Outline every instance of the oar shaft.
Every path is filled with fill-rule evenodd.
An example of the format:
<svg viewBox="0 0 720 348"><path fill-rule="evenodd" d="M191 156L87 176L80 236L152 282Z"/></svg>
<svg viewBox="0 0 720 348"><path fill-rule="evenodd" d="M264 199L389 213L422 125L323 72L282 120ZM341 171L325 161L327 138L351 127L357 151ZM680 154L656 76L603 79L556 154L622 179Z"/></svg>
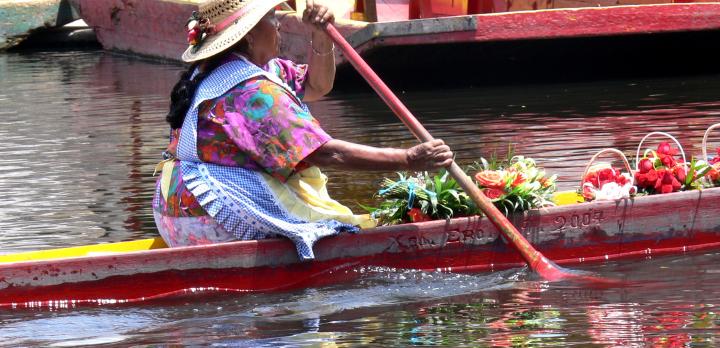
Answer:
<svg viewBox="0 0 720 348"><path fill-rule="evenodd" d="M332 24L325 27L328 34L334 42L346 56L351 63L375 91L410 130L419 141L423 142L434 140L432 136L412 114L409 110L359 55L354 49L342 36Z"/></svg>
<svg viewBox="0 0 720 348"><path fill-rule="evenodd" d="M534 271L539 266L541 262L546 262L546 260L509 221L480 190L454 161L447 169L451 176L456 180L459 185L470 197L478 206L481 210L506 238L510 239L510 244L515 246L521 255Z"/></svg>
<svg viewBox="0 0 720 348"><path fill-rule="evenodd" d="M432 136L399 99L367 64L342 36L333 25L327 25L326 30L330 37L346 56L348 60L368 82L371 86L419 140L423 142L433 140ZM447 170L458 183L463 190L467 193L490 220L517 249L528 264L536 271L540 261L546 261L541 255L492 203L479 189L454 161Z"/></svg>

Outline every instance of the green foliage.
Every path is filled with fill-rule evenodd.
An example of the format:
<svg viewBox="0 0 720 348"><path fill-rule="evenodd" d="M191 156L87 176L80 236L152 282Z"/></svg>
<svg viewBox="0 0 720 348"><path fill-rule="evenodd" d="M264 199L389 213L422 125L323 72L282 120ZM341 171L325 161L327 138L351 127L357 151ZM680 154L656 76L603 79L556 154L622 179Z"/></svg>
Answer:
<svg viewBox="0 0 720 348"><path fill-rule="evenodd" d="M405 173L398 173L399 179L395 181L387 178L383 179L382 188L377 195L383 200L378 208L364 207L383 225L403 223L425 220L447 219L456 216L464 216L477 214L478 210L467 194L463 192L455 180L445 170L441 170L437 175L431 176L426 172L419 173L415 176L409 176ZM415 209L409 216L408 213L411 209Z"/></svg>
<svg viewBox="0 0 720 348"><path fill-rule="evenodd" d="M691 158L691 160L688 166L688 171L685 180L683 184L683 190L701 189L705 186L712 186L701 180L709 173L712 168L707 162L700 160L696 160L695 158Z"/></svg>
<svg viewBox="0 0 720 348"><path fill-rule="evenodd" d="M441 170L437 175L431 176L426 172L410 176L406 173L398 173L399 180L384 179L377 195L381 200L379 207L364 207L383 225L425 221L480 214L476 205L445 170ZM549 178L545 177L545 172L537 168L534 160L520 156L513 156L507 160L499 160L493 157L488 160L482 158L466 170L472 177L481 172L493 174L498 180L491 187L477 181L478 186L493 202L498 209L506 215L534 208L552 205L550 197L555 190L555 175Z"/></svg>

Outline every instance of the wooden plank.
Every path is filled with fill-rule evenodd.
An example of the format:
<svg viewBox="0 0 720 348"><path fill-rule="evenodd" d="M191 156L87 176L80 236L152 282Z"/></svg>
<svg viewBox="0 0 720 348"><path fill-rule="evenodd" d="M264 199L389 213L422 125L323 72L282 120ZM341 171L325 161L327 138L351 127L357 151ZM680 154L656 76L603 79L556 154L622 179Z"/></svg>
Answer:
<svg viewBox="0 0 720 348"><path fill-rule="evenodd" d="M369 22L378 22L377 5L376 0L361 0L363 1L365 20Z"/></svg>

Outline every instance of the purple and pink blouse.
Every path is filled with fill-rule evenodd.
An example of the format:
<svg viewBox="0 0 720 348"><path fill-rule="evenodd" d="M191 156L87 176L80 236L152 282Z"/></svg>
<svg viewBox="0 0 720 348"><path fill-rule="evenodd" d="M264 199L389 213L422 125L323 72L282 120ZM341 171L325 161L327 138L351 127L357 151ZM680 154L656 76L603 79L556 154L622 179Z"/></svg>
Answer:
<svg viewBox="0 0 720 348"><path fill-rule="evenodd" d="M278 76L295 94L262 76L249 79L237 85L218 98L203 102L198 108L198 128L197 141L198 155L201 161L225 166L240 167L265 172L284 183L293 173L309 167L303 160L309 155L331 139L315 118L301 107L308 67L304 64L296 64L288 60L276 58L270 61L263 69ZM161 193L155 200L154 209L162 215L177 217L194 217L208 215L184 184L180 172L180 162L176 160L166 201ZM175 155L180 129L172 130L168 152ZM225 62L240 58L230 54Z"/></svg>

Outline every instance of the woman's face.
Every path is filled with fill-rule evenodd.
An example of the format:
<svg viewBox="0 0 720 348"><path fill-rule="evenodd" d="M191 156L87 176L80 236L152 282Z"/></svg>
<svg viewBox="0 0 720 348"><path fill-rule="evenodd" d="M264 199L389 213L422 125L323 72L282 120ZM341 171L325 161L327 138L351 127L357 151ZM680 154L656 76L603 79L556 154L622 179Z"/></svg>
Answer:
<svg viewBox="0 0 720 348"><path fill-rule="evenodd" d="M251 42L250 47L250 54L260 65L264 65L270 60L278 56L280 43L280 31L279 33L280 24L278 20L275 16L275 10L273 9L267 13L253 29L249 33Z"/></svg>

